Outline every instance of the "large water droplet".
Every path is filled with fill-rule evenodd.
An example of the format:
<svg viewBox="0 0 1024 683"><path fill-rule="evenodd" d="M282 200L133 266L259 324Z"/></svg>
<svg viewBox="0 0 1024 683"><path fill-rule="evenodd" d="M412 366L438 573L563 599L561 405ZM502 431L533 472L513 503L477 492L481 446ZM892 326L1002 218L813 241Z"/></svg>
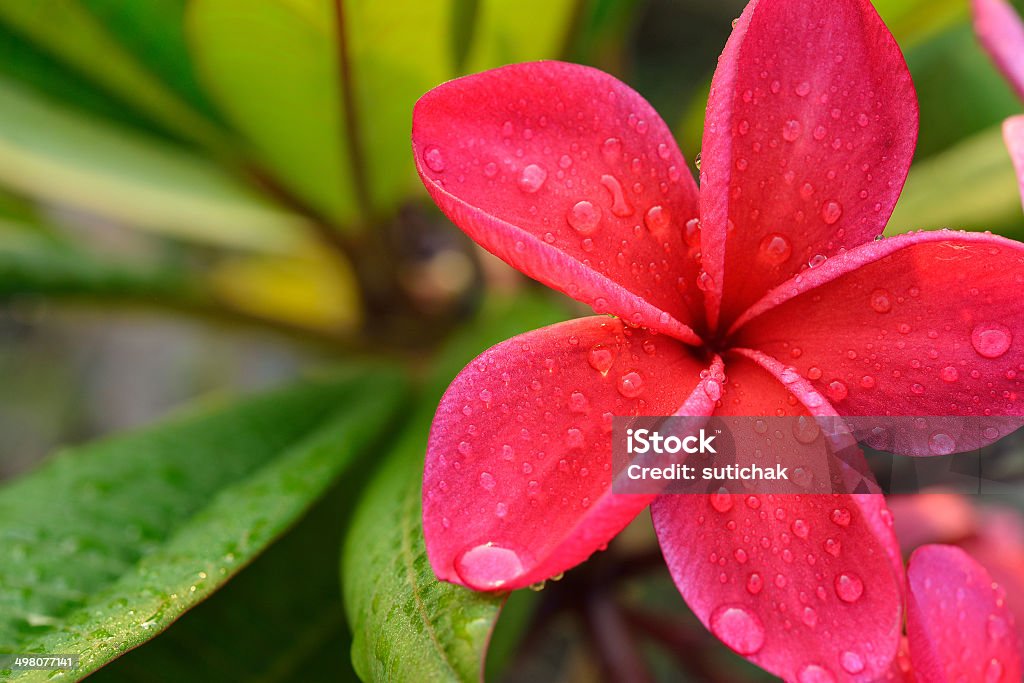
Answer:
<svg viewBox="0 0 1024 683"><path fill-rule="evenodd" d="M765 236L760 243L759 255L763 261L771 265L778 265L787 261L790 257L792 253L792 246L789 240L783 235L776 233L772 233Z"/></svg>
<svg viewBox="0 0 1024 683"><path fill-rule="evenodd" d="M643 390L644 382L640 373L634 370L626 373L620 377L617 387L620 393L627 398L634 398L640 395Z"/></svg>
<svg viewBox="0 0 1024 683"><path fill-rule="evenodd" d="M650 208L646 213L644 217L644 221L647 228L653 233L657 233L668 227L670 223L670 216L668 211L658 204Z"/></svg>
<svg viewBox="0 0 1024 683"><path fill-rule="evenodd" d="M527 193L536 193L543 185L547 177L547 171L542 167L536 164L529 164L523 168L518 184L521 190Z"/></svg>
<svg viewBox="0 0 1024 683"><path fill-rule="evenodd" d="M751 655L757 652L763 647L765 636L765 630L759 617L747 608L739 606L724 606L717 609L712 615L710 621L710 626L713 633L728 646L738 653L744 655Z"/></svg>
<svg viewBox="0 0 1024 683"><path fill-rule="evenodd" d="M601 217L601 209L585 199L578 202L571 208L567 214L567 221L572 228L582 235L589 235L594 233L597 229L600 223Z"/></svg>
<svg viewBox="0 0 1024 683"><path fill-rule="evenodd" d="M461 579L472 588L480 590L493 590L499 588L523 573L522 561L515 551L490 543L486 543L474 547L462 553L455 561L455 569Z"/></svg>
<svg viewBox="0 0 1024 683"><path fill-rule="evenodd" d="M626 217L633 214L633 208L627 200L620 181L612 175L603 175L601 178L601 183L610 193L612 200L611 212L615 215L621 217Z"/></svg>
<svg viewBox="0 0 1024 683"><path fill-rule="evenodd" d="M588 362L592 367L603 375L607 375L614 362L614 354L611 350L604 346L599 344L592 347L588 354Z"/></svg>
<svg viewBox="0 0 1024 683"><path fill-rule="evenodd" d="M835 201L828 201L823 204L821 213L822 217L826 224L831 225L835 224L841 217L843 210L842 205Z"/></svg>
<svg viewBox="0 0 1024 683"><path fill-rule="evenodd" d="M892 301L891 296L888 290L882 288L878 288L873 291L870 296L870 304L872 309L878 313L884 314L890 312L892 307Z"/></svg>
<svg viewBox="0 0 1024 683"><path fill-rule="evenodd" d="M437 173L444 172L446 165L442 152L437 146L430 146L425 149L422 156L428 168Z"/></svg>
<svg viewBox="0 0 1024 683"><path fill-rule="evenodd" d="M1012 340L1012 332L1006 327L998 323L983 323L976 325L972 332L971 341L973 346L979 355L988 358L998 358L1005 354L1011 346Z"/></svg>
<svg viewBox="0 0 1024 683"><path fill-rule="evenodd" d="M834 585L835 591L840 600L847 603L853 603L860 599L864 591L864 585L859 576L851 572L845 572L838 575L835 580Z"/></svg>
<svg viewBox="0 0 1024 683"><path fill-rule="evenodd" d="M827 669L816 664L811 664L804 667L798 674L798 683L835 683L836 680L833 674Z"/></svg>
<svg viewBox="0 0 1024 683"><path fill-rule="evenodd" d="M797 140L800 136L802 131L802 125L796 119L787 121L784 125L782 133L783 137L786 141L793 142Z"/></svg>
<svg viewBox="0 0 1024 683"><path fill-rule="evenodd" d="M956 449L956 442L950 435L940 431L938 431L930 435L928 442L929 449L933 454L942 456L954 453Z"/></svg>
<svg viewBox="0 0 1024 683"><path fill-rule="evenodd" d="M856 674L860 673L864 670L865 666L864 662L861 656L854 652L850 651L844 651L840 657L840 664L844 671L851 674Z"/></svg>

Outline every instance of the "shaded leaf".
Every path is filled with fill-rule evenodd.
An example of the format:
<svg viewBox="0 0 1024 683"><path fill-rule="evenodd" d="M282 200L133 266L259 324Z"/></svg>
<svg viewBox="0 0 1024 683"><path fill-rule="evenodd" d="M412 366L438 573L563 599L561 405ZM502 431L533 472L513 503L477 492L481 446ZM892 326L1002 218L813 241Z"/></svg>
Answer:
<svg viewBox="0 0 1024 683"><path fill-rule="evenodd" d="M291 251L304 241L305 221L270 205L212 164L180 149L49 104L7 81L0 80L0 182L15 191L49 202L82 210L118 222L192 240L264 251Z"/></svg>
<svg viewBox="0 0 1024 683"><path fill-rule="evenodd" d="M165 86L161 79L146 69L79 0L40 0L33 2L0 2L0 20L82 73L186 139L197 140L211 146L220 146L222 142L219 131L206 119Z"/></svg>
<svg viewBox="0 0 1024 683"><path fill-rule="evenodd" d="M427 432L441 392L463 365L490 345L515 334L556 321L562 315L552 299L523 297L518 302L491 303L476 323L451 341L437 360L421 402L381 471L376 475L360 501L342 552L342 582L346 611L353 634L352 659L356 671L364 681L413 680L475 680L481 677L487 643L504 598L437 581L426 557L421 520L421 479Z"/></svg>
<svg viewBox="0 0 1024 683"><path fill-rule="evenodd" d="M404 385L390 372L353 370L255 398L233 407L198 410L158 426L62 453L36 472L0 489L0 543L5 549L5 561L0 566L0 641L7 652L66 652L80 654L80 677L156 635L232 576L300 517L362 450L373 444L395 413ZM23 672L16 680L46 680L50 672Z"/></svg>
<svg viewBox="0 0 1024 683"><path fill-rule="evenodd" d="M1010 236L1024 235L1024 217L1021 213L1020 195L1015 173L1004 143L1000 126L996 126L963 141L946 151L914 165L886 232L894 234L916 229L934 229L945 228L995 231Z"/></svg>
<svg viewBox="0 0 1024 683"><path fill-rule="evenodd" d="M560 57L569 43L571 23L582 0L555 2L547 0L523 0L513 3L502 0L479 0L473 43L466 62L467 71L472 73L507 64L540 59Z"/></svg>

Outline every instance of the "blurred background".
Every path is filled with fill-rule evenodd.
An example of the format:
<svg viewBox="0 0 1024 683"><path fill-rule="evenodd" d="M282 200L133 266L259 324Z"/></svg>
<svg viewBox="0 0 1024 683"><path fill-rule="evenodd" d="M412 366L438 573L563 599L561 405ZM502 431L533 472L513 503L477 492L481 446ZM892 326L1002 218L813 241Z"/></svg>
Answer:
<svg viewBox="0 0 1024 683"><path fill-rule="evenodd" d="M719 54L745 2L737 0L481 0L362 2L332 3L315 0L14 0L0 6L0 481L28 471L54 448L145 424L194 397L259 390L342 358L381 358L416 372L429 371L436 347L475 317L490 298L533 288L523 278L476 248L434 208L415 175L409 146L410 108L422 93L446 79L512 62L554 57L596 66L617 76L646 96L669 124L689 160L698 153L708 85ZM921 102L921 137L911 177L887 232L954 227L1024 238L1020 196L998 125L1023 107L979 48L971 30L967 0L874 0L908 58ZM695 680L733 680L758 674L719 647L695 623L682 629L638 613L630 616L633 631L662 644L652 661L664 671L677 671L672 649L711 648L686 664ZM581 636L570 628L534 649L534 659L509 669L527 680L534 666L567 667L566 678L586 680L590 664L560 641ZM628 584L637 601L680 602L666 575L655 581ZM545 600L551 611L587 582L608 582L605 565L599 561L571 586ZM563 318L580 310L555 294L538 294ZM649 534L640 528L635 553L650 553ZM956 540L975 537L961 524Z"/></svg>

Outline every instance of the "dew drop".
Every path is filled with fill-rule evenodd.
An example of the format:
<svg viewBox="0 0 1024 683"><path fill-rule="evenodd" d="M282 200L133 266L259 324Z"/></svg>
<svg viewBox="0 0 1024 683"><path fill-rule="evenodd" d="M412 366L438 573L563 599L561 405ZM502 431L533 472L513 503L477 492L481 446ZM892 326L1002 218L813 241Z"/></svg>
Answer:
<svg viewBox="0 0 1024 683"><path fill-rule="evenodd" d="M844 671L851 674L856 674L860 673L864 670L865 666L863 659L856 653L851 651L844 651L840 657L840 664Z"/></svg>
<svg viewBox="0 0 1024 683"><path fill-rule="evenodd" d="M650 208L646 213L644 219L645 225L651 232L656 233L661 231L668 227L670 223L670 216L668 211L658 204Z"/></svg>
<svg viewBox="0 0 1024 683"><path fill-rule="evenodd" d="M851 572L846 572L838 575L835 580L834 585L835 591L840 600L847 603L853 603L860 599L864 591L864 585L860 577Z"/></svg>
<svg viewBox="0 0 1024 683"><path fill-rule="evenodd" d="M601 183L610 193L612 200L611 212L615 215L621 217L626 217L633 214L633 207L628 203L620 181L613 176L608 174L601 176Z"/></svg>
<svg viewBox="0 0 1024 683"><path fill-rule="evenodd" d="M797 95L801 97L805 97L809 94L811 90L811 86L809 82L805 81L796 86L795 91Z"/></svg>
<svg viewBox="0 0 1024 683"><path fill-rule="evenodd" d="M802 125L796 119L787 121L784 125L782 133L783 137L786 141L793 142L799 138L802 132Z"/></svg>
<svg viewBox="0 0 1024 683"><path fill-rule="evenodd" d="M1003 679L1004 667L998 659L993 658L989 661L985 671L985 683L998 683Z"/></svg>
<svg viewBox="0 0 1024 683"><path fill-rule="evenodd" d="M436 173L444 172L446 166L444 158L440 149L434 145L425 149L423 153L423 158L428 168Z"/></svg>
<svg viewBox="0 0 1024 683"><path fill-rule="evenodd" d="M725 513L731 510L734 504L733 496L727 492L721 491L717 491L709 495L712 507L717 511L721 513Z"/></svg>
<svg viewBox="0 0 1024 683"><path fill-rule="evenodd" d="M692 218L686 222L684 235L687 245L691 247L701 247L701 224L699 218Z"/></svg>
<svg viewBox="0 0 1024 683"><path fill-rule="evenodd" d="M518 184L520 189L525 192L530 194L535 193L542 187L547 177L547 171L542 167L536 164L529 164L523 168Z"/></svg>
<svg viewBox="0 0 1024 683"><path fill-rule="evenodd" d="M792 253L792 246L789 240L783 235L776 233L772 233L765 236L761 242L760 247L759 254L762 260L772 265L779 265L787 261Z"/></svg>
<svg viewBox="0 0 1024 683"><path fill-rule="evenodd" d="M606 347L600 344L592 347L588 354L588 361L592 368L605 375L609 372L614 362L614 355L612 351Z"/></svg>
<svg viewBox="0 0 1024 683"><path fill-rule="evenodd" d="M852 516L849 510L845 508L835 508L831 514L831 521L841 527L847 527L851 524Z"/></svg>
<svg viewBox="0 0 1024 683"><path fill-rule="evenodd" d="M466 584L475 589L492 590L499 588L523 573L523 562L515 551L490 543L485 543L474 547L460 554L455 562L455 570Z"/></svg>
<svg viewBox="0 0 1024 683"><path fill-rule="evenodd" d="M802 519L795 519L791 526L791 530L795 536L802 539L806 539L809 534L809 525Z"/></svg>
<svg viewBox="0 0 1024 683"><path fill-rule="evenodd" d="M740 606L724 606L717 609L712 615L710 621L711 630L722 641L736 652L743 655L751 655L759 651L763 647L765 636L765 631L759 617L748 609Z"/></svg>
<svg viewBox="0 0 1024 683"><path fill-rule="evenodd" d="M1005 354L1010 347L1012 340L1012 333L1008 328L998 323L984 323L976 325L972 332L971 341L973 346L977 353L986 358L998 358Z"/></svg>
<svg viewBox="0 0 1024 683"><path fill-rule="evenodd" d="M836 201L828 201L823 204L821 212L822 219L829 225L834 225L840 218L842 216L843 210L842 206Z"/></svg>
<svg viewBox="0 0 1024 683"><path fill-rule="evenodd" d="M571 227L581 235L589 235L594 233L597 229L600 223L601 217L601 209L585 199L578 202L571 208L567 214L567 221Z"/></svg>
<svg viewBox="0 0 1024 683"><path fill-rule="evenodd" d="M816 664L811 664L804 667L798 674L798 683L835 683L835 677L829 670Z"/></svg>
<svg viewBox="0 0 1024 683"><path fill-rule="evenodd" d="M845 383L839 380L833 380L827 387L827 396L834 401L843 401L848 395L848 389Z"/></svg>
<svg viewBox="0 0 1024 683"><path fill-rule="evenodd" d="M578 391L575 391L571 393L569 400L569 406L571 411L575 413L585 413L589 406L588 400L584 394Z"/></svg>
<svg viewBox="0 0 1024 683"><path fill-rule="evenodd" d="M495 489L496 481L490 473L485 471L480 474L479 478L479 482L482 488L489 491Z"/></svg>
<svg viewBox="0 0 1024 683"><path fill-rule="evenodd" d="M940 377L943 381L951 383L956 382L959 378L959 372L955 366L945 366L940 372Z"/></svg>
<svg viewBox="0 0 1024 683"><path fill-rule="evenodd" d="M628 398L634 398L640 395L643 390L644 382L640 373L634 370L626 373L620 377L617 387L620 394Z"/></svg>
<svg viewBox="0 0 1024 683"><path fill-rule="evenodd" d="M956 451L956 444L953 438L949 435L940 431L938 431L930 435L928 442L929 450L936 455L949 455Z"/></svg>
<svg viewBox="0 0 1024 683"><path fill-rule="evenodd" d="M872 291L870 298L870 304L872 309L878 313L882 314L890 312L892 307L892 302L891 295L887 289L879 288Z"/></svg>
<svg viewBox="0 0 1024 683"><path fill-rule="evenodd" d="M752 595L756 595L760 593L763 588L763 581L760 575L755 572L750 575L746 583L746 590Z"/></svg>

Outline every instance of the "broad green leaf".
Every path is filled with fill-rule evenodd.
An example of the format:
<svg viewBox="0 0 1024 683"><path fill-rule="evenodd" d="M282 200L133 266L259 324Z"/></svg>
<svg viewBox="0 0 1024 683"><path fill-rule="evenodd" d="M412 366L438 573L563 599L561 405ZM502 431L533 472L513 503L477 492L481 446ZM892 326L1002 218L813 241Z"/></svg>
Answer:
<svg viewBox="0 0 1024 683"><path fill-rule="evenodd" d="M452 0L400 4L367 0L335 3L329 0L196 0L189 5L188 31L202 81L230 120L247 136L260 159L289 187L342 228L352 230L375 215L388 215L412 186L414 176L408 140L412 106L422 93L451 76L452 66L445 39Z"/></svg>
<svg viewBox="0 0 1024 683"><path fill-rule="evenodd" d="M352 152L345 128L334 3L326 0L193 0L187 8L186 31L201 82L224 114L249 140L258 159L293 192L336 222L347 226L359 215L351 156Z"/></svg>
<svg viewBox="0 0 1024 683"><path fill-rule="evenodd" d="M895 211L889 222L889 234L905 232L914 229L931 229L946 228L994 231L1018 237L1024 235L1024 216L1021 211L1021 200L1015 173L1003 140L1000 127L996 126L959 143L947 151L914 165Z"/></svg>
<svg viewBox="0 0 1024 683"><path fill-rule="evenodd" d="M0 2L0 20L128 102L186 139L195 140L214 147L222 146L223 142L217 129L164 85L162 81L142 66L95 17L77 0L35 0L31 2Z"/></svg>
<svg viewBox="0 0 1024 683"><path fill-rule="evenodd" d="M347 371L228 407L194 411L155 427L61 453L34 473L0 489L0 544L6 551L0 567L0 641L5 652L76 653L82 658L76 676L82 676L156 635L235 574L300 517L360 453L375 444L395 416L404 385L396 376L383 370ZM16 681L48 680L49 672L24 672Z"/></svg>
<svg viewBox="0 0 1024 683"><path fill-rule="evenodd" d="M556 58L562 55L570 41L572 22L581 0L522 0L518 2L508 2L504 0L478 0L477 20L467 61L467 72L475 72L511 63L548 58Z"/></svg>
<svg viewBox="0 0 1024 683"><path fill-rule="evenodd" d="M355 670L364 681L448 680L464 681L480 679L486 646L504 598L480 593L437 581L426 557L422 534L421 507L422 468L428 429L441 393L461 367L488 346L510 336L564 318L552 300L523 296L518 302L489 305L478 322L452 340L436 361L424 396L394 450L361 499L343 548L341 577L346 610L353 634L352 657Z"/></svg>
<svg viewBox="0 0 1024 683"><path fill-rule="evenodd" d="M917 149L917 159L944 152L956 143L1021 111L1021 104L1005 80L980 47L972 28L966 19L908 50L906 55L920 102L920 136Z"/></svg>
<svg viewBox="0 0 1024 683"><path fill-rule="evenodd" d="M962 0L873 0L874 6L890 30L904 49L923 41L957 21L964 21L968 13L968 4Z"/></svg>
<svg viewBox="0 0 1024 683"><path fill-rule="evenodd" d="M159 637L122 657L90 677L90 683L220 683L228 681L335 683L357 680L349 658L350 638L346 630L336 569L342 533L358 488L366 480L347 472L339 484L295 526L213 596L189 612Z"/></svg>
<svg viewBox="0 0 1024 683"><path fill-rule="evenodd" d="M17 85L0 79L0 183L15 191L45 201L82 210L118 222L191 240L262 251L283 252L294 250L304 242L305 220L272 206L211 163L175 147L111 125L77 115L35 97Z"/></svg>

